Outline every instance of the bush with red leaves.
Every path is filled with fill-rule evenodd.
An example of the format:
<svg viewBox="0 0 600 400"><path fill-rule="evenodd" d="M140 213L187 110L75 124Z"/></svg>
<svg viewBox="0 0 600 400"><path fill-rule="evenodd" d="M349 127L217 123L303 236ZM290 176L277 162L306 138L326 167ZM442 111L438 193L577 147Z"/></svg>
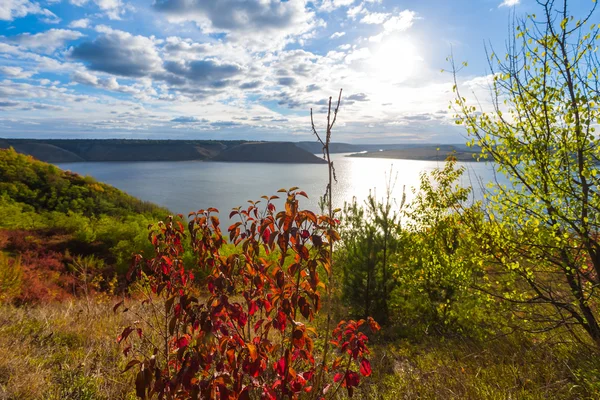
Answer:
<svg viewBox="0 0 600 400"><path fill-rule="evenodd" d="M126 369L136 368L136 393L141 398L178 399L245 399L254 398L275 399L307 397L314 398L332 398L340 388L345 388L351 397L362 376L371 375L367 344L368 339L361 327L367 323L374 332L380 328L374 320L341 322L332 333L331 345L338 349L340 355L329 365L323 365L315 358L323 357L315 349L315 340L319 339L314 324L315 315L321 308L321 294L326 287L319 274L330 274L331 244L340 239L335 229L338 222L327 216L319 215L307 210L299 210L297 197L307 195L296 188L280 191L286 196L285 210L277 212L272 202L278 196L264 197L266 203L263 208L253 201L247 209L238 208L230 213L230 218L238 216L241 220L228 228L229 236L239 252L224 256L226 240L222 234L216 208L190 214L188 234L200 268L207 270L208 276L204 283L209 297L199 299L192 272L184 268L182 259L185 228L179 220L171 218L159 223L149 236L155 250L154 258L145 259L138 255L131 272L139 278L147 279L154 294L147 299L147 304L157 305L164 328L142 322L124 329L117 341L125 344L124 353L134 355ZM155 335L148 334L147 329L155 329ZM161 340L154 342L157 333Z"/></svg>

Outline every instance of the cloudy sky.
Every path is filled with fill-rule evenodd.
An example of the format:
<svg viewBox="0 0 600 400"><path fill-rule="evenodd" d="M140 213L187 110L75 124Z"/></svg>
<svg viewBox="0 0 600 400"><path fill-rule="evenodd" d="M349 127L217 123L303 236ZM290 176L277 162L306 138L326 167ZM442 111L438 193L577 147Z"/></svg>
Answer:
<svg viewBox="0 0 600 400"><path fill-rule="evenodd" d="M486 74L484 41L503 47L510 13L524 14L536 11L534 0L153 0L0 0L0 137L88 138L125 138L311 140L309 110L313 107L318 123L323 124L326 99L344 88L343 102L334 141L384 143L416 141L447 143L462 142L462 130L454 127L448 107L452 94L449 73L441 73L451 49L459 60L469 61L469 67L461 73L461 81L475 90Z"/></svg>

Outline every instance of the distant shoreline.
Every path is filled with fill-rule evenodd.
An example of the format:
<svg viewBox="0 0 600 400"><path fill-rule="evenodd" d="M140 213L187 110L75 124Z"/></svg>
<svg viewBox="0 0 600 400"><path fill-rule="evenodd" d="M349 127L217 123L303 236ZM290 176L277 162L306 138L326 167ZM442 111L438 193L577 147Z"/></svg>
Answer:
<svg viewBox="0 0 600 400"><path fill-rule="evenodd" d="M407 160L424 161L445 161L450 156L455 157L457 161L464 162L478 162L476 156L481 153L473 151L466 151L447 144L446 146L430 146L418 147L407 149L398 149L375 151L371 151L351 154L346 157L361 158L399 159Z"/></svg>
<svg viewBox="0 0 600 400"><path fill-rule="evenodd" d="M32 156L38 160L51 163L129 161L204 161L287 163L318 164L327 163L322 159L291 142L218 141L210 140L129 140L107 139L50 139L46 140L26 139L0 139L0 148L14 148L17 152Z"/></svg>
<svg viewBox="0 0 600 400"><path fill-rule="evenodd" d="M119 162L208 161L231 162L322 164L326 163L320 155L322 151L322 144L315 142L277 142L234 140L177 140L125 139L34 139L0 138L0 148L14 148L17 152L32 156L41 161L53 163L90 162ZM477 148L470 148L462 144L447 145L425 144L364 144L330 143L330 153L349 153L348 157L396 159L431 161L444 161L448 155L454 155L459 162L476 162L474 156L480 153Z"/></svg>

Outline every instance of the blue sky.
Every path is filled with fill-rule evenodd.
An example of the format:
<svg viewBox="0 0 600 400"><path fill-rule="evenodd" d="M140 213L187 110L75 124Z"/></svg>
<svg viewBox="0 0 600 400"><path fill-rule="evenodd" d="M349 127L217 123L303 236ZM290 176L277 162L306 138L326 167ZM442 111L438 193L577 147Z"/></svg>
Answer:
<svg viewBox="0 0 600 400"><path fill-rule="evenodd" d="M309 110L314 108L317 123L323 125L326 99L344 87L344 97L334 141L361 143L428 142L461 143L463 131L455 126L448 105L452 97L451 75L441 72L452 47L456 59L470 63L460 76L461 84L485 97L486 65L484 41L502 49L512 11L518 16L537 11L535 0L286 0L0 0L0 137L55 138L129 138L311 140ZM571 1L574 12L589 8L591 0Z"/></svg>

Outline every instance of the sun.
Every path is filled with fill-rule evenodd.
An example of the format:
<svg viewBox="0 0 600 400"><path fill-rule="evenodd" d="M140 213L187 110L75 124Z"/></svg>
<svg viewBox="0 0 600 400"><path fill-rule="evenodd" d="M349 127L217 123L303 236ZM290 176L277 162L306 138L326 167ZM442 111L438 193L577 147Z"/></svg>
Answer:
<svg viewBox="0 0 600 400"><path fill-rule="evenodd" d="M419 55L416 47L408 36L396 37L385 38L375 50L373 55L370 60L371 71L377 79L390 83L401 83L412 77L417 71L418 64L422 59Z"/></svg>

